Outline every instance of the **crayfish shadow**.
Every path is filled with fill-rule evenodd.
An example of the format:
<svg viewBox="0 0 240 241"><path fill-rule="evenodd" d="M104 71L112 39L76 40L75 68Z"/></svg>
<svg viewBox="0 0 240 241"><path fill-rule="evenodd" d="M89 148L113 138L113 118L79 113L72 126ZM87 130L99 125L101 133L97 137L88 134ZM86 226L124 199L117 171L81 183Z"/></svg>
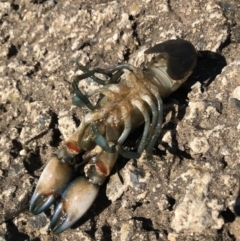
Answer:
<svg viewBox="0 0 240 241"><path fill-rule="evenodd" d="M215 80L217 75L219 75L222 71L222 70L227 64L225 57L221 55L221 54L205 50L207 51L198 51L199 55L197 65L194 71L194 72L190 78L191 80L191 77L194 78L201 83L202 87L202 92L204 92L209 85Z"/></svg>

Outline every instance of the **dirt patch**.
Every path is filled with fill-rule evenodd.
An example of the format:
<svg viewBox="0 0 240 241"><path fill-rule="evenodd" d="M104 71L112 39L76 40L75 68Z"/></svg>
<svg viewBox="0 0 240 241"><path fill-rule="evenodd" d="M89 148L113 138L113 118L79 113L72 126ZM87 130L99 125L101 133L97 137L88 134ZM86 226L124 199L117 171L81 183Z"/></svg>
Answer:
<svg viewBox="0 0 240 241"><path fill-rule="evenodd" d="M238 222L239 204L240 145L239 141L240 123L240 82L238 75L240 70L239 41L240 10L238 0L225 2L205 0L197 1L184 0L178 1L157 0L151 1L95 1L94 5L91 1L41 1L14 0L0 2L0 91L1 95L0 110L0 175L1 179L0 190L0 240L161 240L239 240ZM181 38L191 41L200 53L196 70L183 87L165 100L163 129L158 145L154 150L154 162L148 162L144 156L138 160L126 160L120 157L108 184L103 186L95 203L89 212L72 228L59 235L53 235L48 229L52 209L34 217L28 210L29 201L42 170L53 153L56 153L61 141L75 131L82 117L87 113L86 109L81 110L71 104L72 93L70 83L77 73L75 60L89 68L104 68L125 62L142 67L144 62L149 61L152 56L144 56L143 51L157 43L174 38Z"/></svg>

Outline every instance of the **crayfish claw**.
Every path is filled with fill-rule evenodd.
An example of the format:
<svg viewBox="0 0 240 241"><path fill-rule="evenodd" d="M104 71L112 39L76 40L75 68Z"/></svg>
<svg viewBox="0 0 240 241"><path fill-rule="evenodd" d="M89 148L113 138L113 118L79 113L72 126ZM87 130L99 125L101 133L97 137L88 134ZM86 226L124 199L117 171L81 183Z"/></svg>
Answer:
<svg viewBox="0 0 240 241"><path fill-rule="evenodd" d="M47 196L38 192L36 189L31 199L30 204L29 210L34 214L37 215L49 208L54 202L56 198L55 198L53 194L49 196Z"/></svg>
<svg viewBox="0 0 240 241"><path fill-rule="evenodd" d="M72 167L68 164L60 161L57 157L53 157L49 162L42 173L30 202L29 210L35 215L39 214L49 208L53 203L61 194L71 180L73 173Z"/></svg>
<svg viewBox="0 0 240 241"><path fill-rule="evenodd" d="M95 200L97 196L99 190L99 186L91 183L87 179L83 177L79 177L74 180L67 188L62 195L61 201L56 208L51 221L50 228L53 232L57 234L62 232L70 227L79 219L80 219L91 206Z"/></svg>

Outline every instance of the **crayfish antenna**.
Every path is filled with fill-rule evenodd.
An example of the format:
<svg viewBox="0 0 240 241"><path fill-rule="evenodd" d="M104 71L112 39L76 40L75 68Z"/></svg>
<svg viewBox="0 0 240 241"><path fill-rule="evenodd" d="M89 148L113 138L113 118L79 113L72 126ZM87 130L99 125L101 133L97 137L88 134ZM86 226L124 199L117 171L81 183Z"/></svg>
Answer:
<svg viewBox="0 0 240 241"><path fill-rule="evenodd" d="M71 180L73 175L73 169L68 163L62 162L56 157L53 157L49 162L42 173L30 202L29 210L35 215L39 214L49 208L61 194Z"/></svg>
<svg viewBox="0 0 240 241"><path fill-rule="evenodd" d="M90 182L84 177L79 177L74 180L67 188L62 195L61 201L56 208L50 225L50 229L56 234L60 233L64 231L70 227L79 219L84 215L91 206L95 200L98 194L99 190L99 185L95 185Z"/></svg>

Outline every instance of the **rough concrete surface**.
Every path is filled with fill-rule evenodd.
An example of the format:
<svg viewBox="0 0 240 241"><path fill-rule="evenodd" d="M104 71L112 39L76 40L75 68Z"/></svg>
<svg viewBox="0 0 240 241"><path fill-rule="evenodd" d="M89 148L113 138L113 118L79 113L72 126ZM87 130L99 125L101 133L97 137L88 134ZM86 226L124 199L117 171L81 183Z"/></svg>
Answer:
<svg viewBox="0 0 240 241"><path fill-rule="evenodd" d="M240 43L240 5L238 0L138 0L134 1L76 0L59 1L51 0L1 0L0 5L0 143L0 240L60 240L119 240L123 241L132 240L180 240L216 240L231 241L240 240L240 200L239 195L240 159ZM93 206L81 220L71 228L59 235L55 235L47 230L53 209L36 216L28 212L28 205L35 186L44 167L51 156L61 146L61 142L74 132L86 110L75 107L71 104L72 93L70 83L77 73L75 60L90 68L100 67L104 68L125 62L140 66L152 56L144 57L143 51L157 43L174 38L182 38L192 42L201 55L194 73L182 87L164 101L164 123L161 137L154 150L154 159L151 163L143 156L138 160L127 160L120 157L108 183L101 188L100 194ZM85 81L84 89L88 90L92 84ZM141 129L135 133L141 135Z"/></svg>

